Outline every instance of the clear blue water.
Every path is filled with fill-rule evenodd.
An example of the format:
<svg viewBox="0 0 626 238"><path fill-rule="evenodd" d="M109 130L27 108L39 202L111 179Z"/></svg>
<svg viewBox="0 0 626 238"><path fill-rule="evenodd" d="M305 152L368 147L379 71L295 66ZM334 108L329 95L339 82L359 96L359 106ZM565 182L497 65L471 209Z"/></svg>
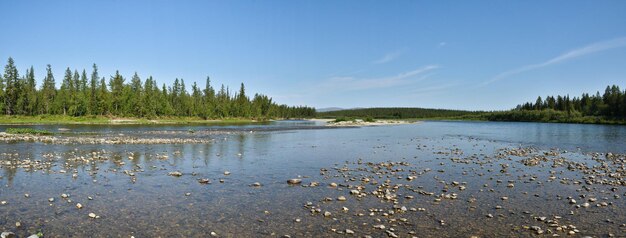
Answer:
<svg viewBox="0 0 626 238"><path fill-rule="evenodd" d="M530 236L536 233L522 226L541 226L543 230L554 229L536 220L535 216L562 216L560 224L577 226L581 234L596 236L623 234L626 215L623 187L602 184L584 185L585 174L547 163L532 167L524 166L517 156L497 157L502 149L534 147L538 156L556 147L560 157L593 165L598 163L587 153L626 153L626 126L529 123L430 121L405 125L352 128L326 128L320 122L280 121L262 124L215 126L196 125L146 126L104 126L48 125L35 127L55 131L59 128L71 128L70 133L91 132L97 135L121 134L145 137L158 137L164 135L149 132L178 132L166 136L181 137L210 136L214 142L203 144L139 145L68 145L25 142L0 143L0 162L31 159L49 163L45 168L1 166L0 171L0 201L7 201L7 205L0 205L0 229L28 235L40 230L49 237L146 237L165 236L205 237L211 230L224 237L275 237L285 235L296 237L332 237L340 235L332 230L352 229L359 236L385 237L386 232L371 226L384 223L403 238L415 230L419 237L462 237L476 235L483 237ZM368 215L373 208L384 210L393 209L393 204L379 200L372 195L359 199L350 194L348 187L328 188L331 181L346 186L364 185L366 189L375 189L377 185L360 183L364 176L381 183L386 180L436 194L425 195L403 188L398 189L399 198L410 194L414 199L400 199L398 203L409 208L423 208L427 211L399 213L392 216ZM582 203L581 194L612 203L608 207L574 208L565 197L572 196ZM396 166L402 170L378 174L372 173L372 165L387 162L406 162L407 166ZM333 213L331 218L311 214L310 209L303 206L307 201ZM289 186L285 180L298 177L305 183L320 182L318 187ZM458 193L456 200L433 201L439 193ZM450 185L451 181L465 182L467 189L460 190ZM324 198L348 197L346 202L324 202ZM102 159L81 161L80 156L89 159L94 151L100 153ZM182 171L182 177L167 176L172 171ZM100 219L88 219L89 211L100 215ZM206 177L213 183L205 185L196 181ZM63 193L71 194L71 203L59 196ZM206 131L222 131L227 133L201 134ZM405 179L408 174L417 174L414 180ZM514 181L515 188L507 187L508 181ZM249 186L255 182L263 184L258 188ZM83 205L82 210L75 207L77 201ZM406 218L405 223L390 220ZM509 170L500 172L505 163ZM348 212L341 212L342 207L350 208ZM14 227L18 220L23 227ZM348 168L343 172L333 168ZM135 173L131 177L123 171ZM497 204L504 209L493 209ZM53 196L56 202L47 202Z"/></svg>

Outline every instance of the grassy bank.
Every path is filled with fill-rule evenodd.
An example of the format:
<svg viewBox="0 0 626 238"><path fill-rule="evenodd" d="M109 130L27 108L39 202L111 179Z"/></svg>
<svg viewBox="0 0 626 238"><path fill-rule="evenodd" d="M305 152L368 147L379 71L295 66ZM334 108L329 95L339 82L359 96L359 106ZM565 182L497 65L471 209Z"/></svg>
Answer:
<svg viewBox="0 0 626 238"><path fill-rule="evenodd" d="M392 119L409 121L424 120L441 120L464 121L498 121L521 122L569 123L586 124L605 124L626 125L626 119L617 117L611 118L600 116L584 116L580 113L575 111L569 112L548 109L544 110L516 110L488 112L441 110L437 109L399 108L373 108L366 109L334 111L329 113L319 113L322 118L335 119L339 121L344 120L349 120L369 118L380 119Z"/></svg>
<svg viewBox="0 0 626 238"><path fill-rule="evenodd" d="M98 125L121 124L192 124L227 124L248 123L257 122L257 120L240 118L229 118L217 120L207 120L197 117L166 117L153 119L139 118L124 118L100 116L94 116L76 117L57 115L41 115L39 116L0 116L0 124L5 125L35 125L58 124L89 124Z"/></svg>
<svg viewBox="0 0 626 238"><path fill-rule="evenodd" d="M496 121L506 121L529 122L565 123L592 124L607 124L626 125L626 120L622 118L611 118L600 116L584 116L580 113L575 111L568 113L563 111L559 111L547 109L548 110L516 110L497 112L491 112L478 115L481 120Z"/></svg>

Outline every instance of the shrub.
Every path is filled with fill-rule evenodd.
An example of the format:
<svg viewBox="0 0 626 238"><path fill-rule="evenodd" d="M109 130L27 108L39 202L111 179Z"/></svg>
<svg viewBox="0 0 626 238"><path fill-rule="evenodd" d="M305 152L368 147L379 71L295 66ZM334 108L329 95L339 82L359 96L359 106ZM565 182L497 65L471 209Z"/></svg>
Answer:
<svg viewBox="0 0 626 238"><path fill-rule="evenodd" d="M368 116L364 118L363 121L366 122L375 122L375 120L372 116Z"/></svg>
<svg viewBox="0 0 626 238"><path fill-rule="evenodd" d="M44 135L50 135L53 133L52 132L45 130L36 129L32 128L7 128L5 131L6 133L11 134L25 134Z"/></svg>
<svg viewBox="0 0 626 238"><path fill-rule="evenodd" d="M355 119L348 117L339 117L335 119L334 122L337 123L337 122L350 121L354 122L355 120Z"/></svg>

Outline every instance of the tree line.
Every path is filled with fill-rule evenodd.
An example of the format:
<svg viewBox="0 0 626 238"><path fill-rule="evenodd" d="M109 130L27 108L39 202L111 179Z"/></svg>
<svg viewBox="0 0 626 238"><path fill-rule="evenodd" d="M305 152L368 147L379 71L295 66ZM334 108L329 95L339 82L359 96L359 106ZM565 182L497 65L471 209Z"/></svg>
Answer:
<svg viewBox="0 0 626 238"><path fill-rule="evenodd" d="M482 114L481 118L492 121L529 121L552 122L583 123L608 124L626 124L626 91L621 91L618 85L607 86L603 94L598 91L594 94L583 93L580 97L571 97L567 95L548 96L544 99L539 97L533 102L522 103L512 110L500 112L493 112Z"/></svg>
<svg viewBox="0 0 626 238"><path fill-rule="evenodd" d="M416 108L394 108L390 107L388 108L373 108L351 109L334 111L324 112L317 112L318 116L327 118L348 117L353 117L360 118L371 117L381 119L399 119L422 118L430 118L443 117L447 118L463 116L476 113L477 112L458 110L438 109Z"/></svg>
<svg viewBox="0 0 626 238"><path fill-rule="evenodd" d="M115 116L151 118L172 116L189 117L199 117L207 119L232 118L250 118L257 119L280 118L303 118L315 116L315 109L307 106L290 106L277 104L268 96L261 94L256 94L250 98L246 94L243 82L237 92L233 92L222 84L218 91L213 87L208 76L203 90L194 81L190 90L188 90L184 80L176 78L171 87L164 84L160 87L152 75L143 80L136 73L128 80L117 71L107 80L99 74L97 65L94 63L89 76L84 68L81 73L77 70L66 69L59 88L57 88L51 65L47 65L46 74L40 87L37 87L34 70L32 66L21 77L13 59L9 58L4 70L4 74L0 76L0 113L7 115L43 115L94 116Z"/></svg>
<svg viewBox="0 0 626 238"><path fill-rule="evenodd" d="M626 119L626 90L622 91L617 85L607 86L602 96L598 90L594 96L584 92L580 97L574 97L557 95L556 97L552 96L547 96L544 100L539 96L534 103L530 102L518 105L515 110L534 110L538 111L551 109L549 110L561 111L572 115L591 116L596 116L614 119Z"/></svg>

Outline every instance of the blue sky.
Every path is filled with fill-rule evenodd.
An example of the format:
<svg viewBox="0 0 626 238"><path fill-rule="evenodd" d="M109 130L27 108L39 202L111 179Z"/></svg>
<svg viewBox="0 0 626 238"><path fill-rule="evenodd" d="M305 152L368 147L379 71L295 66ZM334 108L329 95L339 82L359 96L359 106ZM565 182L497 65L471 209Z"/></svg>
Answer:
<svg viewBox="0 0 626 238"><path fill-rule="evenodd" d="M485 110L508 109L522 102L534 100L538 95L557 94L579 95L584 92L602 91L607 84L626 85L626 1L16 1L0 1L0 57L3 66L9 56L15 58L22 75L27 67L34 66L38 80L43 79L46 64L52 64L57 82L61 80L65 67L89 71L93 62L99 66L101 75L109 76L118 70L128 78L136 71L143 78L151 75L160 83L170 84L176 78L184 78L188 86L195 80L202 87L208 74L217 88L222 83L235 89L243 81L249 93L260 92L270 96L280 103L320 107L367 107L390 106Z"/></svg>

